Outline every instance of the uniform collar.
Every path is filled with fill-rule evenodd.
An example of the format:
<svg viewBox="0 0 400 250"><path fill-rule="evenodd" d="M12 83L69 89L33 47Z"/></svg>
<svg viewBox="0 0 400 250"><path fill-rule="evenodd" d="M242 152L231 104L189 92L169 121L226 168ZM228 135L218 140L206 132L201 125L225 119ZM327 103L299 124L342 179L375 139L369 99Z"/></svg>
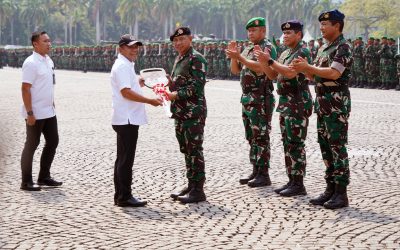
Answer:
<svg viewBox="0 0 400 250"><path fill-rule="evenodd" d="M343 34L340 34L333 42L329 44L324 44L326 45L325 49L330 48L328 47L336 46L343 38L344 40Z"/></svg>
<svg viewBox="0 0 400 250"><path fill-rule="evenodd" d="M117 58L122 60L124 63L133 64L135 63L133 62L132 62L125 57L125 56L120 53L119 53L117 57Z"/></svg>
<svg viewBox="0 0 400 250"><path fill-rule="evenodd" d="M38 53L34 51L33 52L34 57L41 61L46 61L48 57L48 55L43 56Z"/></svg>

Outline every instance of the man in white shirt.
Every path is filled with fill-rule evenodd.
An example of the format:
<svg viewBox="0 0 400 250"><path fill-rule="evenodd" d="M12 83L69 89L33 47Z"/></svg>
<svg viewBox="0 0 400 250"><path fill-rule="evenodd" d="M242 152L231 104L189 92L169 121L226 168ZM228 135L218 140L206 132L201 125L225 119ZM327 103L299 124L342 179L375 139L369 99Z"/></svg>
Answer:
<svg viewBox="0 0 400 250"><path fill-rule="evenodd" d="M39 185L53 186L53 187L62 185L62 183L53 179L50 174L50 169L59 141L57 123L54 104L54 89L55 79L53 62L48 55L51 48L51 42L49 37L45 31L32 33L31 40L34 49L33 54L24 61L22 68L22 92L23 104L21 110L23 118L26 120L26 142L22 153L21 160L22 180L21 189L29 191L40 191L41 187L33 183L32 174L32 165L34 153L40 142L42 132L45 139L45 144L40 161L40 170L38 180Z"/></svg>
<svg viewBox="0 0 400 250"><path fill-rule="evenodd" d="M141 87L143 86L143 80L136 75L133 61L137 58L139 51L139 47L143 44L136 40L130 34L121 36L119 43L119 54L113 65L111 72L112 100L112 106L113 110L112 117L112 126L117 135L117 157L114 168L114 183L115 189L114 204L123 207L138 207L145 206L148 202L139 200L132 196L131 192L132 176L132 171L135 155L139 126L147 123L147 119L145 109L145 104L156 106L162 105L162 100L155 98L148 98L142 95Z"/></svg>

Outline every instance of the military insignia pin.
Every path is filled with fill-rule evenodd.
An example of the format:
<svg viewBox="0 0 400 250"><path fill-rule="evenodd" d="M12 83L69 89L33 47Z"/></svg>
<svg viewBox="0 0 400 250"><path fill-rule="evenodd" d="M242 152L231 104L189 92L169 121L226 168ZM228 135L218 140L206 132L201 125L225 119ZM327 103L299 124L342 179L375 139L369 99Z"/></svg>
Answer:
<svg viewBox="0 0 400 250"><path fill-rule="evenodd" d="M288 28L286 29L290 28L290 24L288 23L286 23L285 26L285 28Z"/></svg>
<svg viewBox="0 0 400 250"><path fill-rule="evenodd" d="M255 20L255 25L259 25L259 20Z"/></svg>
<svg viewBox="0 0 400 250"><path fill-rule="evenodd" d="M181 30L180 28L178 31L178 34L182 34L183 32L182 28Z"/></svg>
<svg viewBox="0 0 400 250"><path fill-rule="evenodd" d="M329 18L329 13L325 13L324 16L324 18Z"/></svg>

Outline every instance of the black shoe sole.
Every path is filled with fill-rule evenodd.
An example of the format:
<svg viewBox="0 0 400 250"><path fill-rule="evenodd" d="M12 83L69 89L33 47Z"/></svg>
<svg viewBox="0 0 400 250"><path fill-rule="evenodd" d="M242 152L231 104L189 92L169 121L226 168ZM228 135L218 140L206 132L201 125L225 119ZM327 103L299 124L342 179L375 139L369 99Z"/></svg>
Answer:
<svg viewBox="0 0 400 250"><path fill-rule="evenodd" d="M300 193L288 194L290 195L285 194L287 195L280 193L279 192L280 196L285 197L302 196L307 195L307 192L298 192Z"/></svg>
<svg viewBox="0 0 400 250"><path fill-rule="evenodd" d="M19 188L24 191L34 191L32 192L37 191L41 191L40 187L39 189L22 188L23 187Z"/></svg>
<svg viewBox="0 0 400 250"><path fill-rule="evenodd" d="M116 206L121 207L143 207L147 205L147 203L141 204L123 204L117 203Z"/></svg>

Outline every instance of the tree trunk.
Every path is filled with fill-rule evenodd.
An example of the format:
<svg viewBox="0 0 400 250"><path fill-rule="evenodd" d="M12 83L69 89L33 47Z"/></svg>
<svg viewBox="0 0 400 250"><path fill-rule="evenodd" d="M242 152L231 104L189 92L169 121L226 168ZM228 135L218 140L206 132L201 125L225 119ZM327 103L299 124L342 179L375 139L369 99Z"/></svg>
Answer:
<svg viewBox="0 0 400 250"><path fill-rule="evenodd" d="M68 23L67 19L65 19L64 24L64 45L66 45L68 40Z"/></svg>
<svg viewBox="0 0 400 250"><path fill-rule="evenodd" d="M136 14L135 18L134 27L134 35L135 39L138 39L138 28L139 20Z"/></svg>
<svg viewBox="0 0 400 250"><path fill-rule="evenodd" d="M164 38L166 39L168 36L168 23L166 20L164 23Z"/></svg>
<svg viewBox="0 0 400 250"><path fill-rule="evenodd" d="M228 37L228 18L225 14L224 19L224 39L227 39Z"/></svg>
<svg viewBox="0 0 400 250"><path fill-rule="evenodd" d="M133 32L133 27L131 23L129 26L129 34L132 34Z"/></svg>
<svg viewBox="0 0 400 250"><path fill-rule="evenodd" d="M96 14L96 43L99 44L100 40L100 8L98 8Z"/></svg>
<svg viewBox="0 0 400 250"><path fill-rule="evenodd" d="M235 40L236 40L236 23L235 18L233 12L231 12L231 16L232 30L232 39Z"/></svg>
<svg viewBox="0 0 400 250"><path fill-rule="evenodd" d="M1 32L2 28L2 24L1 19L0 17L0 46L2 43L2 35L1 37L2 34L2 30Z"/></svg>
<svg viewBox="0 0 400 250"><path fill-rule="evenodd" d="M173 16L172 9L169 14L169 20L170 28L169 32L174 32L172 31L176 28L175 27L173 23Z"/></svg>
<svg viewBox="0 0 400 250"><path fill-rule="evenodd" d="M69 44L72 45L72 28L73 20L71 15L69 18Z"/></svg>
<svg viewBox="0 0 400 250"><path fill-rule="evenodd" d="M104 15L103 18L102 22L103 26L102 38L103 40L107 40L106 24L106 15Z"/></svg>
<svg viewBox="0 0 400 250"><path fill-rule="evenodd" d="M74 33L74 44L77 44L77 33L78 23L75 24Z"/></svg>
<svg viewBox="0 0 400 250"><path fill-rule="evenodd" d="M265 14L266 26L266 37L269 38L270 36L270 27L269 18L269 14L268 10L265 10Z"/></svg>
<svg viewBox="0 0 400 250"><path fill-rule="evenodd" d="M14 14L11 18L10 24L11 28L10 26L11 33L10 31L11 35L11 44L14 44L14 24L13 20L14 18Z"/></svg>

